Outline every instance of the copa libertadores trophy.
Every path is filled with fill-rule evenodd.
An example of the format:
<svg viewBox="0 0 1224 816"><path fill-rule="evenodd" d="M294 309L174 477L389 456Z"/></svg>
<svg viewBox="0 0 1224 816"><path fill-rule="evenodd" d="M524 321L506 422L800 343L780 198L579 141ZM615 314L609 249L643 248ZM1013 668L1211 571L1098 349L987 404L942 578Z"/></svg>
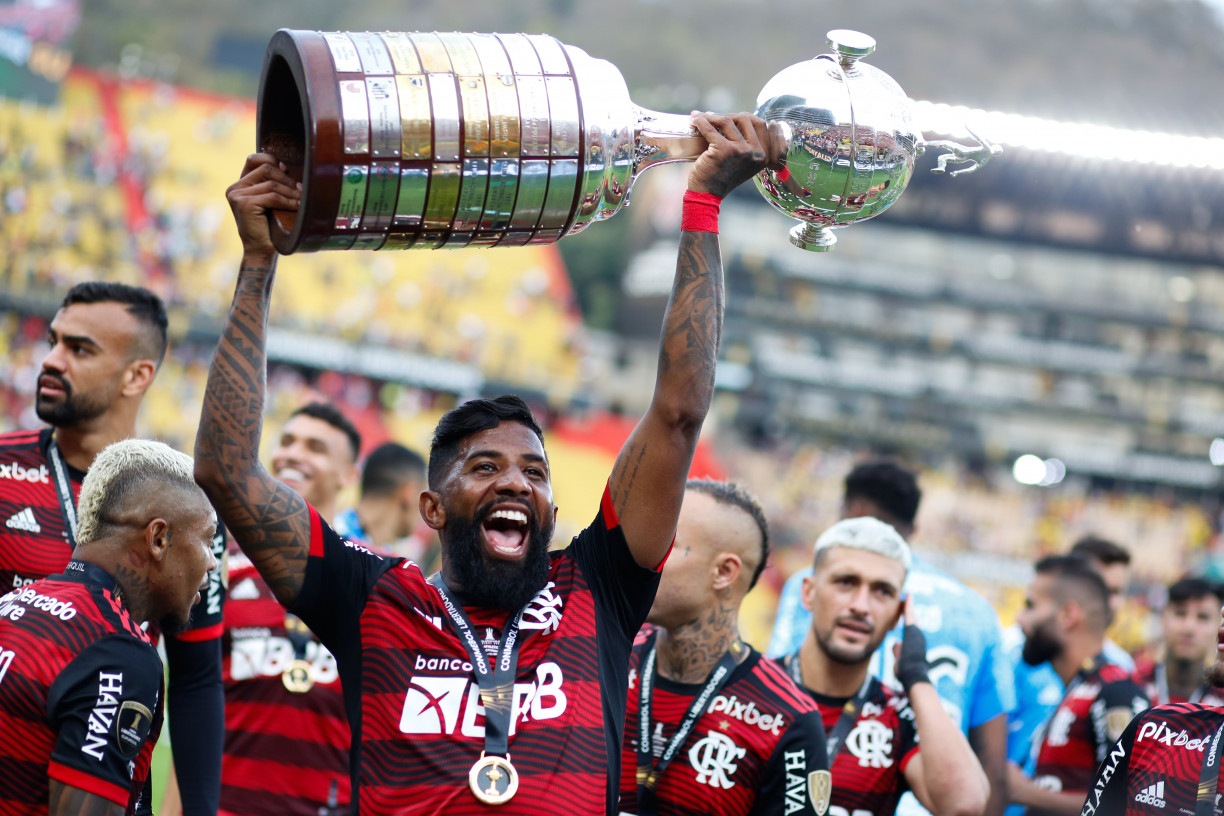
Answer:
<svg viewBox="0 0 1224 816"><path fill-rule="evenodd" d="M634 180L651 165L697 159L707 145L685 116L648 111L631 103L623 76L613 65L546 35L454 33L280 31L270 41L265 57L258 100L258 148L275 153L303 185L299 211L274 213L271 232L281 253L330 249L393 249L548 244L612 216L625 206ZM974 147L923 140L912 124L911 102L890 76L860 60L874 51L875 40L859 32L830 31L832 52L789 67L765 84L755 109L788 143L784 168L761 171L755 182L768 203L801 222L791 230L791 242L807 250L827 250L836 240L832 230L883 213L903 192L926 145L948 148L935 172L942 172L948 160L969 163L956 172L972 172L999 149L984 142Z"/></svg>

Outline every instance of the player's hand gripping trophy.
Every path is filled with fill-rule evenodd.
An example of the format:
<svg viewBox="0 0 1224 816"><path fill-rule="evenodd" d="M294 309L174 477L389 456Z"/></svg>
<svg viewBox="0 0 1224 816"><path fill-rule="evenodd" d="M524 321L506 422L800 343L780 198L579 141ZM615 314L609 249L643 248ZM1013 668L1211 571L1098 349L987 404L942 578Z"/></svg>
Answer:
<svg viewBox="0 0 1224 816"><path fill-rule="evenodd" d="M272 37L265 57L258 109L258 149L274 153L303 184L300 210L276 213L271 228L279 252L358 248L389 249L549 244L609 217L626 205L633 182L645 169L660 163L695 160L707 147L685 116L647 111L631 103L623 77L613 65L545 35L448 33L327 33L281 30ZM924 143L912 123L911 102L890 76L860 60L876 48L872 37L845 30L828 33L832 51L783 70L764 86L755 111L788 145L784 167L761 171L756 186L771 205L801 222L791 230L791 243L808 250L825 251L837 241L832 230L883 213L904 191L924 146L948 148L934 172L944 172L949 161L971 163L950 174L974 171L999 150L983 140L974 148L947 142Z"/></svg>

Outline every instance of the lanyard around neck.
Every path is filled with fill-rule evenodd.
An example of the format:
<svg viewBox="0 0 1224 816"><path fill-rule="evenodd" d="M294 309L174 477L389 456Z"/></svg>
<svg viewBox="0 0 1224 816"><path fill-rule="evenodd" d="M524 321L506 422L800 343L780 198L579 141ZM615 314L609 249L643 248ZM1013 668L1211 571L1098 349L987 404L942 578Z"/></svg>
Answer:
<svg viewBox="0 0 1224 816"><path fill-rule="evenodd" d="M652 751L652 699L657 659L657 631L651 634L647 642L647 653L640 670L639 687L639 737L637 747L638 814L653 814L658 780L666 770L698 721L704 714L712 698L727 682L739 662L736 649L726 651L712 670L701 690L693 700L671 739L656 762Z"/></svg>
<svg viewBox="0 0 1224 816"><path fill-rule="evenodd" d="M526 606L519 610L503 630L494 662L491 666L489 660L475 634L475 629L467 615L445 584L439 573L434 573L428 580L440 593L450 623L470 658L485 711L485 754L507 756L512 709L513 689L521 643L519 636L520 622Z"/></svg>
<svg viewBox="0 0 1224 816"><path fill-rule="evenodd" d="M863 708L871 688L872 677L869 673L857 693L845 701L838 720L832 732L827 736L827 754L829 766L831 767L844 740L852 726L856 723ZM795 652L785 659L785 664L792 678L800 688L805 688L802 679L802 669L799 652Z"/></svg>
<svg viewBox="0 0 1224 816"><path fill-rule="evenodd" d="M66 522L66 532L70 547L75 549L77 539L78 523L75 498L66 463L54 438L49 443L48 454L54 473L54 481L61 510Z"/></svg>

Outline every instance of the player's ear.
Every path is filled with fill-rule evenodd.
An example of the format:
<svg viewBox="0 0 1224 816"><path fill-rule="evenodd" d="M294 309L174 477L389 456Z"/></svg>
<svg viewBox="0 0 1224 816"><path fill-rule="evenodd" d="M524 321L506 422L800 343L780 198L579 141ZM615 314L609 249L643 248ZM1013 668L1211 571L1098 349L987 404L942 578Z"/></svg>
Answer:
<svg viewBox="0 0 1224 816"><path fill-rule="evenodd" d="M141 553L141 560L151 559L155 562L162 562L166 557L170 544L170 528L168 522L162 518L154 518L146 524L144 531L144 547Z"/></svg>
<svg viewBox="0 0 1224 816"><path fill-rule="evenodd" d="M438 530L442 529L446 524L447 514L442 502L440 494L435 491L425 491L420 494L420 513L422 518L431 529Z"/></svg>

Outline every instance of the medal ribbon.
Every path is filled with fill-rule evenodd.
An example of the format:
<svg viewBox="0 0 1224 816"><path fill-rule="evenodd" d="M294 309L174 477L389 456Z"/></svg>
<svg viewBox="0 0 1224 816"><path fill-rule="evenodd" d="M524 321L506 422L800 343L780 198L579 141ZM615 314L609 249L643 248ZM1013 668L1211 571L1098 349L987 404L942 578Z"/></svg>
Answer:
<svg viewBox="0 0 1224 816"><path fill-rule="evenodd" d="M857 721L871 689L872 676L868 674L858 692L844 703L838 720L833 730L827 737L827 750L828 764L831 769L841 745L852 727ZM784 662L792 678L801 689L805 687L802 681L802 672L798 651L786 657Z"/></svg>
<svg viewBox="0 0 1224 816"><path fill-rule="evenodd" d="M639 736L637 748L637 768L638 790L637 814L654 814L655 791L658 780L670 764L699 718L703 715L714 694L724 685L739 662L730 650L725 652L708 677L703 688L694 699L679 726L656 763L652 752L651 721L651 704L657 654L656 644L657 630L647 640L648 651L640 671L639 684Z"/></svg>
<svg viewBox="0 0 1224 816"><path fill-rule="evenodd" d="M1224 722L1216 731L1210 746L1205 755L1198 787L1195 816L1215 816L1215 800L1219 782L1220 750L1221 737L1224 733Z"/></svg>
<svg viewBox="0 0 1224 816"><path fill-rule="evenodd" d="M469 618L447 588L439 573L434 573L428 580L439 592L451 624L470 657L485 712L485 754L507 757L514 683L521 643L518 636L521 619L526 606L518 612L503 630L494 665L490 665Z"/></svg>
<svg viewBox="0 0 1224 816"><path fill-rule="evenodd" d="M55 484L61 510L66 522L66 532L70 547L75 549L77 538L78 523L75 500L70 479L67 471L67 467L56 443L52 437L48 451L48 455L53 467Z"/></svg>
<svg viewBox="0 0 1224 816"><path fill-rule="evenodd" d="M1157 664L1155 671L1155 683L1157 691L1157 699L1154 704L1164 705L1170 703L1170 695L1167 677L1167 670L1166 665L1164 662ZM1191 703L1199 703L1207 690L1201 685L1192 692L1187 701Z"/></svg>

